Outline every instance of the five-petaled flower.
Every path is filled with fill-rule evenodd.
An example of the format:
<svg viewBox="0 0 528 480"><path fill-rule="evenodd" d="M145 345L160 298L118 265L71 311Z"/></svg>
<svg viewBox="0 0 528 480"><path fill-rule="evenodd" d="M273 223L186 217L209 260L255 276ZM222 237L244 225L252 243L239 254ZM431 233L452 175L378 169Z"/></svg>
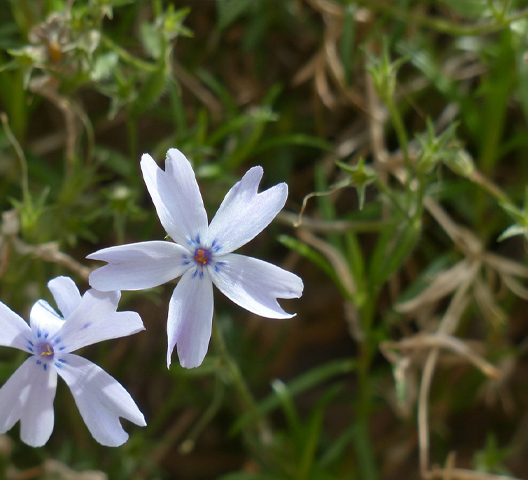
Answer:
<svg viewBox="0 0 528 480"><path fill-rule="evenodd" d="M191 164L179 150L169 149L163 172L149 154L142 155L141 166L144 178L162 225L173 241L151 241L107 248L91 254L86 258L109 262L92 273L89 280L92 287L102 291L121 290L137 290L154 287L181 276L169 303L167 330L168 336L167 366L170 366L173 348L176 344L181 365L188 368L199 367L205 356L211 335L213 308L213 283L232 301L251 312L265 317L282 319L294 316L285 312L277 302L278 298L299 298L303 289L303 283L299 277L272 264L232 252L254 238L272 221L285 204L288 192L287 184L281 183L259 194L257 192L263 173L262 167L252 167L227 194L210 225Z"/></svg>
<svg viewBox="0 0 528 480"><path fill-rule="evenodd" d="M21 440L31 446L37 447L45 444L51 435L54 425L54 412L53 405L57 384L57 374L62 377L70 388L83 419L94 438L100 443L107 446L120 446L129 437L120 424L119 416L141 426L146 426L144 417L130 395L121 384L95 364L71 352L85 346L109 339L131 335L144 329L141 319L136 312L116 312L120 296L119 292L102 293L92 289L81 296L74 282L69 277L58 277L47 283L63 316L59 316L45 300L39 300L30 311L30 325L0 301L0 345L13 347L32 354L0 389L0 434L9 431L19 419Z"/></svg>

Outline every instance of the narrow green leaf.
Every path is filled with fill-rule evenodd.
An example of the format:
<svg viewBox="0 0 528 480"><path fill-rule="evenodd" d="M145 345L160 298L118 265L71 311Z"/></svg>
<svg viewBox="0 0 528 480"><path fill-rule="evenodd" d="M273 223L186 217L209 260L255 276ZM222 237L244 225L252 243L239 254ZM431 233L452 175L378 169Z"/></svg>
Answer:
<svg viewBox="0 0 528 480"><path fill-rule="evenodd" d="M261 141L253 150L253 154L260 154L268 150L279 147L290 146L298 146L316 148L325 151L331 151L333 147L331 143L317 137L312 136L298 133L300 134L291 134L277 135L272 138Z"/></svg>
<svg viewBox="0 0 528 480"><path fill-rule="evenodd" d="M352 359L347 358L337 360L318 366L307 372L298 376L298 377L287 384L291 396L293 397L320 384L334 377L350 373L356 369L356 361ZM231 429L231 433L235 434L252 422L274 410L280 405L280 400L276 394L271 394L260 402L257 408L256 412L247 413L237 420Z"/></svg>
<svg viewBox="0 0 528 480"><path fill-rule="evenodd" d="M351 75L354 58L355 46L356 24L355 15L356 7L351 4L345 6L343 20L342 33L339 44L339 51L341 63L343 67L345 78L345 84L349 86L351 79Z"/></svg>
<svg viewBox="0 0 528 480"><path fill-rule="evenodd" d="M290 429L294 436L298 436L300 432L300 422L292 397L286 384L278 379L274 379L271 383L272 388L278 399Z"/></svg>
<svg viewBox="0 0 528 480"><path fill-rule="evenodd" d="M398 270L405 260L411 253L415 247L420 237L421 231L421 223L418 219L412 222L408 223L393 232L389 229L385 231L376 244L376 248L371 261L370 270L370 279L374 287L380 286Z"/></svg>
<svg viewBox="0 0 528 480"><path fill-rule="evenodd" d="M133 117L137 117L157 101L164 93L168 81L166 66L162 63L158 69L150 74L146 82L142 85L135 101L132 105L130 111L130 115Z"/></svg>

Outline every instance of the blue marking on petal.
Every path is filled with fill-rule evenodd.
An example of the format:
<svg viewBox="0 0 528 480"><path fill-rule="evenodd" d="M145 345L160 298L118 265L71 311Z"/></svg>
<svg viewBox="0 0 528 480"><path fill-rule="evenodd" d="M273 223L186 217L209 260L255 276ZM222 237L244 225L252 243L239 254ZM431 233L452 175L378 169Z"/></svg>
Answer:
<svg viewBox="0 0 528 480"><path fill-rule="evenodd" d="M45 362L43 365L43 368L46 372L47 368L47 364Z"/></svg>
<svg viewBox="0 0 528 480"><path fill-rule="evenodd" d="M203 270L201 270L199 275L201 279L204 278L204 274Z"/></svg>
<svg viewBox="0 0 528 480"><path fill-rule="evenodd" d="M220 244L219 246L217 239L214 239L211 245L211 247L213 250L213 252L217 253L219 251L223 248Z"/></svg>
<svg viewBox="0 0 528 480"><path fill-rule="evenodd" d="M60 369L64 368L61 366L63 365L61 365L57 362L54 363L55 367L56 367Z"/></svg>
<svg viewBox="0 0 528 480"><path fill-rule="evenodd" d="M61 358L56 359L59 361L57 362L63 363L67 363L67 361Z"/></svg>
<svg viewBox="0 0 528 480"><path fill-rule="evenodd" d="M54 339L54 343L56 344L60 343L61 339L62 338L58 337Z"/></svg>
<svg viewBox="0 0 528 480"><path fill-rule="evenodd" d="M220 273L220 268L216 265L214 266L215 272Z"/></svg>
<svg viewBox="0 0 528 480"><path fill-rule="evenodd" d="M187 260L188 261L183 262L182 265L189 265L191 262Z"/></svg>
<svg viewBox="0 0 528 480"><path fill-rule="evenodd" d="M226 262L220 261L221 262L218 262L215 264L221 267L226 265Z"/></svg>
<svg viewBox="0 0 528 480"><path fill-rule="evenodd" d="M196 244L200 244L201 242L200 236L198 233L195 240Z"/></svg>
<svg viewBox="0 0 528 480"><path fill-rule="evenodd" d="M37 360L36 363L38 365L40 365L42 363L41 360Z"/></svg>
<svg viewBox="0 0 528 480"><path fill-rule="evenodd" d="M31 340L27 340L27 342L30 344L28 345L34 346L33 342Z"/></svg>
<svg viewBox="0 0 528 480"><path fill-rule="evenodd" d="M44 334L44 338L47 339L49 335L49 332L47 332Z"/></svg>
<svg viewBox="0 0 528 480"><path fill-rule="evenodd" d="M61 351L65 350L66 347L62 346L58 349Z"/></svg>
<svg viewBox="0 0 528 480"><path fill-rule="evenodd" d="M188 239L188 243L192 246L196 245L195 244L194 240L191 238L192 239Z"/></svg>
<svg viewBox="0 0 528 480"><path fill-rule="evenodd" d="M85 324L82 328L82 330L89 328L91 326L91 322L89 322Z"/></svg>
<svg viewBox="0 0 528 480"><path fill-rule="evenodd" d="M197 276L198 272L198 270L196 269L193 274L192 277L193 278L195 278Z"/></svg>
<svg viewBox="0 0 528 480"><path fill-rule="evenodd" d="M28 347L28 349L32 354L33 352L33 348L32 347Z"/></svg>
<svg viewBox="0 0 528 480"><path fill-rule="evenodd" d="M41 338L41 332L39 329L37 333L38 338Z"/></svg>

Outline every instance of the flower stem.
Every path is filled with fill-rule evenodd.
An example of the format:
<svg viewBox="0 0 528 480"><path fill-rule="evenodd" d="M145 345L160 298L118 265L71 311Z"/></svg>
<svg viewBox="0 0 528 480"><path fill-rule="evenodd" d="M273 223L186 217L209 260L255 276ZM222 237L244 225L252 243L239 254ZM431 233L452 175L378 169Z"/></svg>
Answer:
<svg viewBox="0 0 528 480"><path fill-rule="evenodd" d="M8 139L11 143L15 151L20 163L21 169L21 182L23 200L29 208L31 199L29 190L28 177L28 171L27 162L23 150L12 131L10 127L8 117L3 111L0 115L0 119L5 133Z"/></svg>
<svg viewBox="0 0 528 480"><path fill-rule="evenodd" d="M251 414L252 418L258 418L256 428L259 436L262 443L268 443L271 438L271 433L270 428L264 418L259 417L257 410L257 403L246 382L238 365L228 352L222 331L217 321L213 321L212 334L212 342L221 361L221 365L225 367L225 371L228 375L231 382L239 398L243 410Z"/></svg>

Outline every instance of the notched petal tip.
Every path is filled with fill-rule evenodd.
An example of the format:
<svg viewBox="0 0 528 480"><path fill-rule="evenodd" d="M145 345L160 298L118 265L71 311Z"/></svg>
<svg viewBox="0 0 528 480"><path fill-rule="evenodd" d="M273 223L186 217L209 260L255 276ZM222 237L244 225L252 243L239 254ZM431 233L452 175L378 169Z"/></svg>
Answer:
<svg viewBox="0 0 528 480"><path fill-rule="evenodd" d="M140 164L142 164L148 162L152 162L157 165L157 164L151 155L147 153L143 153L141 157Z"/></svg>
<svg viewBox="0 0 528 480"><path fill-rule="evenodd" d="M121 291L117 290L101 291L95 288L91 288L83 295L86 296L87 294L95 297L99 301L107 301L114 306L116 311L121 297Z"/></svg>
<svg viewBox="0 0 528 480"><path fill-rule="evenodd" d="M66 276L58 276L48 281L47 285L49 289L52 289L54 285L61 285L61 287L64 283L68 284L71 284L75 285L74 281L70 277Z"/></svg>
<svg viewBox="0 0 528 480"><path fill-rule="evenodd" d="M288 272L290 277L290 295L280 298L299 298L302 296L304 289L304 284L301 278L292 272Z"/></svg>
<svg viewBox="0 0 528 480"><path fill-rule="evenodd" d="M253 313L267 318L284 319L290 318L296 315L285 312L277 300L297 298L302 294L303 284L301 279L296 275L272 264L261 260L236 254L229 254L222 258L223 266L216 271L211 271L212 280L219 289L223 293L235 303Z"/></svg>
<svg viewBox="0 0 528 480"><path fill-rule="evenodd" d="M179 160L184 159L189 162L189 161L185 155L178 149L173 147L174 148L171 148L167 151L166 158L172 160L181 159Z"/></svg>
<svg viewBox="0 0 528 480"><path fill-rule="evenodd" d="M259 178L258 179L259 184L261 179L262 179L264 171L262 166L258 165L250 168L243 177L242 180L246 177L253 177L254 175L255 179Z"/></svg>
<svg viewBox="0 0 528 480"><path fill-rule="evenodd" d="M179 362L181 366L182 367L186 369L193 369L198 367L202 364L204 359L207 352L204 353L204 354L197 357L195 356L191 359L187 358L183 352L182 352L181 356L179 353Z"/></svg>

